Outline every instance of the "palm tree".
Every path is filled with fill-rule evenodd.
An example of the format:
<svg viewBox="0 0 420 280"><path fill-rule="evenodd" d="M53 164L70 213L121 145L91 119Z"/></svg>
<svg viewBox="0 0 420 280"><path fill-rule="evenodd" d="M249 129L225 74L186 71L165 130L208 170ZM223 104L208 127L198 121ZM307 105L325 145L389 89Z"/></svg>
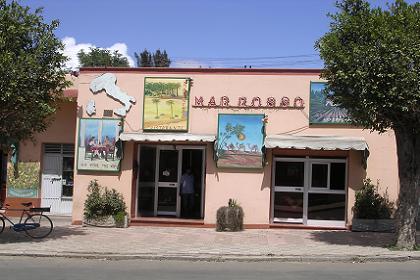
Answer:
<svg viewBox="0 0 420 280"><path fill-rule="evenodd" d="M166 102L169 106L170 104L171 110L171 119L174 119L174 115L173 106L175 104L174 100L167 100Z"/></svg>
<svg viewBox="0 0 420 280"><path fill-rule="evenodd" d="M156 106L156 117L154 118L158 119L159 117L159 110L158 106L159 108L160 99L158 98L153 98L152 101Z"/></svg>

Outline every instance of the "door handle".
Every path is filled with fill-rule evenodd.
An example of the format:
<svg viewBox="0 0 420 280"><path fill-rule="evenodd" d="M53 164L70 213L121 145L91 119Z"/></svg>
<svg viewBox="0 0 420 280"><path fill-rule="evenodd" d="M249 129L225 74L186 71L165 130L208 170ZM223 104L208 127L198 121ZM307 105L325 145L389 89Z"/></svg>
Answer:
<svg viewBox="0 0 420 280"><path fill-rule="evenodd" d="M302 191L302 188L295 188L296 191Z"/></svg>

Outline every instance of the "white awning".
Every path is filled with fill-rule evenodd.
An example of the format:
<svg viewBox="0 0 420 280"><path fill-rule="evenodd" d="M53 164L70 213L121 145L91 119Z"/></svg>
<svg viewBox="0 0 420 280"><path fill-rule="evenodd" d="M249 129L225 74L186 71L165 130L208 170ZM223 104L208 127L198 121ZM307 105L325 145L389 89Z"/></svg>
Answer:
<svg viewBox="0 0 420 280"><path fill-rule="evenodd" d="M268 148L298 149L325 150L358 150L363 151L368 150L368 145L363 137L354 137L332 136L313 136L279 135L268 135L265 139L265 147Z"/></svg>
<svg viewBox="0 0 420 280"><path fill-rule="evenodd" d="M128 141L149 142L214 142L216 138L216 135L202 134L178 133L150 133L141 132L137 133L122 133L119 138L123 141Z"/></svg>

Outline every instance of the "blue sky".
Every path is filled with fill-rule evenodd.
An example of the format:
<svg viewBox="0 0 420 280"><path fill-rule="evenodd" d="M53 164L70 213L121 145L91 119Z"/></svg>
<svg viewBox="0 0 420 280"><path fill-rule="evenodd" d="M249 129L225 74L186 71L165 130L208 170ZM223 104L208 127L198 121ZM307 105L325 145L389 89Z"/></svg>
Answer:
<svg viewBox="0 0 420 280"><path fill-rule="evenodd" d="M72 60L68 63L69 67L77 67L78 63L75 55L78 50L93 46L118 50L129 58L130 63L134 65L134 52L139 52L146 48L150 50L166 49L173 62L172 67L242 67L246 65L268 68L322 68L322 62L313 47L316 40L328 31L329 20L326 14L334 11L334 0L176 0L131 1L127 0L112 1L108 0L24 0L20 2L34 8L43 6L45 20L59 19L61 23L55 34L66 42L66 53ZM384 6L387 0L371 0L372 5ZM408 0L410 4L416 0Z"/></svg>

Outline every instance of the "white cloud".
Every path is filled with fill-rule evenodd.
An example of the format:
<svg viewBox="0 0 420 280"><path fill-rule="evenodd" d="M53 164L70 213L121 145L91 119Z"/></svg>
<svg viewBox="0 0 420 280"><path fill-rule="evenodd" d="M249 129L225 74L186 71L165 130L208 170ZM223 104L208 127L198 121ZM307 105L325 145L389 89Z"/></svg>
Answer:
<svg viewBox="0 0 420 280"><path fill-rule="evenodd" d="M80 67L80 63L77 54L80 50L84 50L85 52L89 51L89 48L95 48L96 46L90 43L76 43L76 39L72 37L66 37L61 40L65 46L64 53L69 59L66 63L66 68L74 69L78 69ZM129 64L132 68L134 65L134 61L132 57L128 55L128 46L124 43L116 43L111 46L112 47L104 48L113 51L117 50L121 54L128 59Z"/></svg>

